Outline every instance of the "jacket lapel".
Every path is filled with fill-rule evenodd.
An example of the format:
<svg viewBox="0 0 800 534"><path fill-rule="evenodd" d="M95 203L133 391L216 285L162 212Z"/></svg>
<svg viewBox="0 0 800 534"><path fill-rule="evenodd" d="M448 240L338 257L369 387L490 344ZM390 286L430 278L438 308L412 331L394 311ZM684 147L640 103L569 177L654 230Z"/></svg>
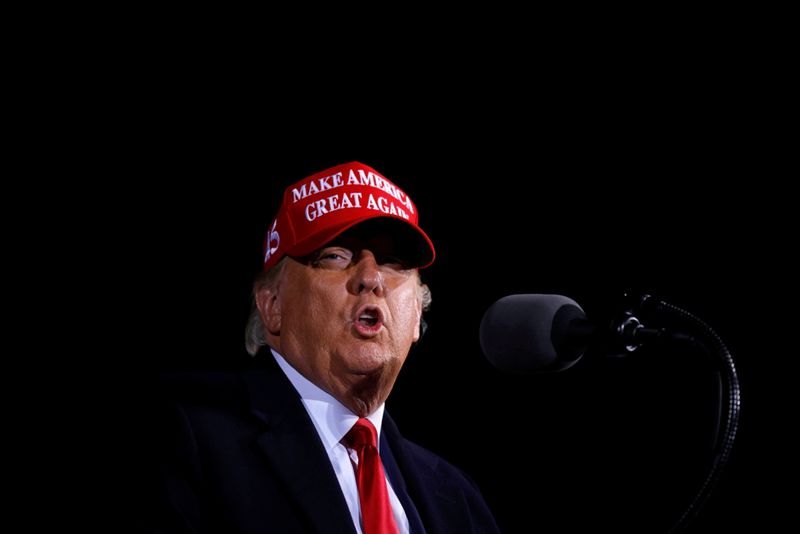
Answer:
<svg viewBox="0 0 800 534"><path fill-rule="evenodd" d="M450 532L454 523L451 518L447 517L444 511L454 508L453 498L448 496L442 478L437 476L437 470L438 460L434 459L430 460L415 453L400 434L396 425L389 415L385 412L382 430L382 434L390 444L394 460L402 473L408 493L415 506L421 520L428 532Z"/></svg>
<svg viewBox="0 0 800 534"><path fill-rule="evenodd" d="M296 391L274 361L267 369L255 370L245 374L252 414L264 423L264 428L257 438L258 446L292 498L303 511L315 531L324 532L356 532L347 505L324 447Z"/></svg>
<svg viewBox="0 0 800 534"><path fill-rule="evenodd" d="M386 436L386 431L381 432L381 445L380 452L383 465L387 475L398 498L402 505L409 523L409 529L411 534L425 534L425 529L416 507L409 494L405 480L395 458L390 444ZM385 414L384 422L387 416Z"/></svg>

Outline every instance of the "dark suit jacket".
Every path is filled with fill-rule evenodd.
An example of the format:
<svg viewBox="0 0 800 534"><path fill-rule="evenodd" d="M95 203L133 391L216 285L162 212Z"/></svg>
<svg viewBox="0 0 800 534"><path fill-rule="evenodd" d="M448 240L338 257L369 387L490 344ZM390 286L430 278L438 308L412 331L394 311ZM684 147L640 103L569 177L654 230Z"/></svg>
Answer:
<svg viewBox="0 0 800 534"><path fill-rule="evenodd" d="M265 368L239 373L171 376L166 389L170 415L157 440L161 454L155 510L149 520L150 532L289 533L355 533L351 517L334 472L320 439L296 391L271 357ZM488 507L475 484L460 470L434 454L403 438L389 415L385 413L381 436L381 453L386 471L404 506L413 533L491 533L499 530Z"/></svg>

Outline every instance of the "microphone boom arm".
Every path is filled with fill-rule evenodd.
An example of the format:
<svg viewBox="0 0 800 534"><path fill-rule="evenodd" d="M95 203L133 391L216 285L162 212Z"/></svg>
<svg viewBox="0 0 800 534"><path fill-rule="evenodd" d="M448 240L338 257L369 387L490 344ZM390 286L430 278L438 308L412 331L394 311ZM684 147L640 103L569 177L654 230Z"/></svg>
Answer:
<svg viewBox="0 0 800 534"><path fill-rule="evenodd" d="M709 325L687 311L665 302L646 295L641 298L642 307L652 307L655 313L669 316L687 323L697 332L694 338L683 334L671 334L675 337L693 341L700 346L717 361L722 386L719 390L719 402L720 412L723 416L717 426L714 454L711 467L694 498L670 531L676 534L683 531L696 516L713 491L729 459L738 427L741 398L737 372L730 352L721 339Z"/></svg>

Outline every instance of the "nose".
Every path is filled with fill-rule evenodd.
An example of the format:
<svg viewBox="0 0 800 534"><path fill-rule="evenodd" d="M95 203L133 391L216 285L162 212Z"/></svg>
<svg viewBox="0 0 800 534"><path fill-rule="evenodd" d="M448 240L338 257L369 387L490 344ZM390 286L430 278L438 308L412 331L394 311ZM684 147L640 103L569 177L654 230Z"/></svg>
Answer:
<svg viewBox="0 0 800 534"><path fill-rule="evenodd" d="M354 273L351 279L351 289L354 293L359 294L372 292L380 297L384 296L385 289L383 275L380 270L374 254L370 251L365 249L359 255Z"/></svg>

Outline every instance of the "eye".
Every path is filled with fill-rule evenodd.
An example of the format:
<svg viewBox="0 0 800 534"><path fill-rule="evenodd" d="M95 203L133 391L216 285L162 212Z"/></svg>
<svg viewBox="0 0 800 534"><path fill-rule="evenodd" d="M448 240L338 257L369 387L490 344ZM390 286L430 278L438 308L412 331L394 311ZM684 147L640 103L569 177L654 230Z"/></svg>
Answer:
<svg viewBox="0 0 800 534"><path fill-rule="evenodd" d="M388 255L383 257L379 260L380 265L391 269L399 271L405 270L409 269L407 261L397 256Z"/></svg>
<svg viewBox="0 0 800 534"><path fill-rule="evenodd" d="M332 252L318 258L318 260L329 259L333 260L346 259L345 257L337 253Z"/></svg>
<svg viewBox="0 0 800 534"><path fill-rule="evenodd" d="M353 255L351 251L340 247L327 247L318 251L312 258L311 265L318 268L337 270L343 270L351 264Z"/></svg>

